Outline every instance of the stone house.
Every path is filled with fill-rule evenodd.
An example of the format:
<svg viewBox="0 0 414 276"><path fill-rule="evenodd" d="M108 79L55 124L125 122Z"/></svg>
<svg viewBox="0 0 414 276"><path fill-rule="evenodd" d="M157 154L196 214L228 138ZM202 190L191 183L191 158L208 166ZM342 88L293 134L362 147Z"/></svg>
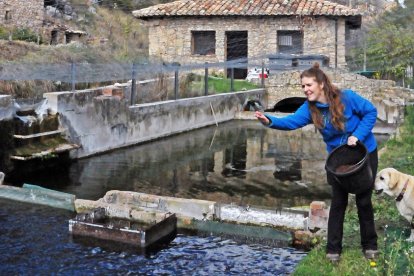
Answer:
<svg viewBox="0 0 414 276"><path fill-rule="evenodd" d="M321 0L183 0L164 4L155 5L144 9L133 11L133 15L137 18L143 20L149 29L149 57L156 57L168 62L194 63L211 62L221 62L241 58L246 58L250 61L262 59L270 54L282 53L297 54L321 54L329 57L329 66L337 68L346 67L346 41L353 29L358 29L361 25L362 12L337 3Z"/></svg>
<svg viewBox="0 0 414 276"><path fill-rule="evenodd" d="M73 41L82 41L82 38L86 36L86 33L78 30L74 30L64 24L61 24L60 18L65 17L65 20L72 20L73 10L68 1L60 0L0 0L0 26L4 26L9 29L20 28L26 28L31 30L43 38L44 43L55 44L61 44L69 43Z"/></svg>

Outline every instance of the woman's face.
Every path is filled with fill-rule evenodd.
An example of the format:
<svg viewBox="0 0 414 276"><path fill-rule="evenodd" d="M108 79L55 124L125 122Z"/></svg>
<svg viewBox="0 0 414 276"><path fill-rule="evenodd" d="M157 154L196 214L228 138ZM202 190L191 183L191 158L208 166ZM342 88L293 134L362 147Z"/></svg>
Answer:
<svg viewBox="0 0 414 276"><path fill-rule="evenodd" d="M316 101L322 103L327 103L325 96L325 94L323 88L323 84L318 84L314 78L312 77L302 77L301 81L302 85L302 89L308 100L313 102Z"/></svg>

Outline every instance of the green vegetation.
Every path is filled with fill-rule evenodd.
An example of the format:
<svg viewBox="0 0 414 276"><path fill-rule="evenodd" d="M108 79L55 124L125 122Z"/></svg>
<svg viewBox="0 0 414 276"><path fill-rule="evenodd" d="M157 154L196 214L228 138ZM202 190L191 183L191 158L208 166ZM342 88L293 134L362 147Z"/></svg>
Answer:
<svg viewBox="0 0 414 276"><path fill-rule="evenodd" d="M7 40L10 38L13 40L17 40L29 42L37 42L38 38L37 34L26 28L22 28L10 29L10 30L1 26L0 27L0 39ZM40 38L39 36L39 40L40 42Z"/></svg>
<svg viewBox="0 0 414 276"><path fill-rule="evenodd" d="M187 75L186 80L184 85L185 87L186 94L200 95L204 93L204 76L191 73ZM220 93L231 92L231 81L230 79L214 77L209 75L208 82L208 93L211 94ZM234 80L234 91L241 91L255 89L260 87L253 83L248 82L244 80L240 80L236 79L238 80Z"/></svg>
<svg viewBox="0 0 414 276"><path fill-rule="evenodd" d="M371 267L370 263L363 257L360 247L359 230L359 225L354 197L351 196L346 215L344 229L344 248L340 263L335 266L325 259L325 249L326 241L316 246L297 267L294 275L409 275L413 275L414 271L414 253L411 249L414 245L405 241L409 234L410 226L408 222L401 216L396 208L394 199L385 195L374 195L373 198L377 231L379 237L378 241L379 249L381 253L375 267ZM402 172L414 175L413 155L414 141L414 107L407 107L405 120L400 129L399 135L389 140L385 145L384 153L381 154L379 162L379 170L388 167L393 167Z"/></svg>
<svg viewBox="0 0 414 276"><path fill-rule="evenodd" d="M30 144L16 148L14 154L15 155L24 157L28 157L57 147L63 144L69 144L67 143L69 142L60 136L56 136L58 137L46 138L40 139L39 141L30 143ZM46 157L52 157L55 155L51 154L50 155L46 155Z"/></svg>
<svg viewBox="0 0 414 276"><path fill-rule="evenodd" d="M363 36L363 41L353 49L353 56L351 63L355 62L357 68L362 68L364 59L364 47L366 51L367 68L381 72L381 78L399 80L405 79L405 84L413 81L412 78L407 80L405 77L407 66L413 66L414 47L411 46L414 44L414 18L412 15L414 12L414 1L404 1L404 6L399 5L396 0L396 4L394 8L378 16L374 23L368 26L368 29Z"/></svg>
<svg viewBox="0 0 414 276"><path fill-rule="evenodd" d="M23 64L61 64L65 66L71 62L87 64L97 64L136 62L143 62L147 61L148 45L148 29L142 25L140 21L134 18L131 13L126 13L119 9L109 9L104 6L96 6L96 13L89 12L85 5L86 0L72 0L78 16L78 21L65 21L72 29L84 31L88 34L83 40L82 44L74 43L59 45L46 45L41 42L50 40L46 37L38 39L37 34L25 29L10 30L0 26L0 63L8 64L12 63ZM2 94L9 94L16 98L40 97L44 92L70 90L70 84L51 81L47 80L9 81L0 81L0 90ZM99 82L76 84L78 89L100 86ZM13 41L8 41L11 31Z"/></svg>
<svg viewBox="0 0 414 276"><path fill-rule="evenodd" d="M209 77L208 84L209 82L209 91L212 91L212 93L217 93L230 92L231 90L231 80L229 79L221 79L213 78ZM244 80L234 80L234 91L238 91L254 89L258 88L258 86L253 83L248 82Z"/></svg>

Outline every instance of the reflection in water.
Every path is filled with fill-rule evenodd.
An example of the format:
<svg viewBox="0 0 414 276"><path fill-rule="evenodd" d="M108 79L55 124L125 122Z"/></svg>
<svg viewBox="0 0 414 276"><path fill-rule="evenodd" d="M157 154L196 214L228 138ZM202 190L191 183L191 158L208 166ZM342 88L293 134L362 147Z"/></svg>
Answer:
<svg viewBox="0 0 414 276"><path fill-rule="evenodd" d="M325 146L319 135L313 129L284 132L266 128L256 121L234 121L220 124L219 127L208 127L152 142L77 161L69 166L67 172L61 171L54 175L50 173L26 176L20 181L76 194L78 198L95 200L101 197L109 190L127 190L159 195L212 200L223 203L233 203L241 205L276 207L284 207L296 205L307 205L313 200L323 200L329 198L330 190L325 181L324 163L326 156Z"/></svg>

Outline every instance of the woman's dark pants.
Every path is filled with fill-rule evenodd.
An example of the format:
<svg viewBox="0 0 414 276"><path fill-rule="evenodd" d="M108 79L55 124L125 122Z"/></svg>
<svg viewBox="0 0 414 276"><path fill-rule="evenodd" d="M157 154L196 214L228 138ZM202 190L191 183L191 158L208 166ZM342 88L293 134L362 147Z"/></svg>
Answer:
<svg viewBox="0 0 414 276"><path fill-rule="evenodd" d="M342 249L343 227L345 212L348 201L348 192L337 183L334 177L328 174L328 182L332 187L332 200L329 214L328 227L328 234L327 247L326 249L328 253L341 253ZM377 250L377 236L375 228L373 209L371 199L372 192L374 183L372 183L372 187L365 192L355 195L360 227L361 243L363 250L369 249L373 250ZM377 171L378 163L378 156L377 149L369 154L369 158L374 180Z"/></svg>

